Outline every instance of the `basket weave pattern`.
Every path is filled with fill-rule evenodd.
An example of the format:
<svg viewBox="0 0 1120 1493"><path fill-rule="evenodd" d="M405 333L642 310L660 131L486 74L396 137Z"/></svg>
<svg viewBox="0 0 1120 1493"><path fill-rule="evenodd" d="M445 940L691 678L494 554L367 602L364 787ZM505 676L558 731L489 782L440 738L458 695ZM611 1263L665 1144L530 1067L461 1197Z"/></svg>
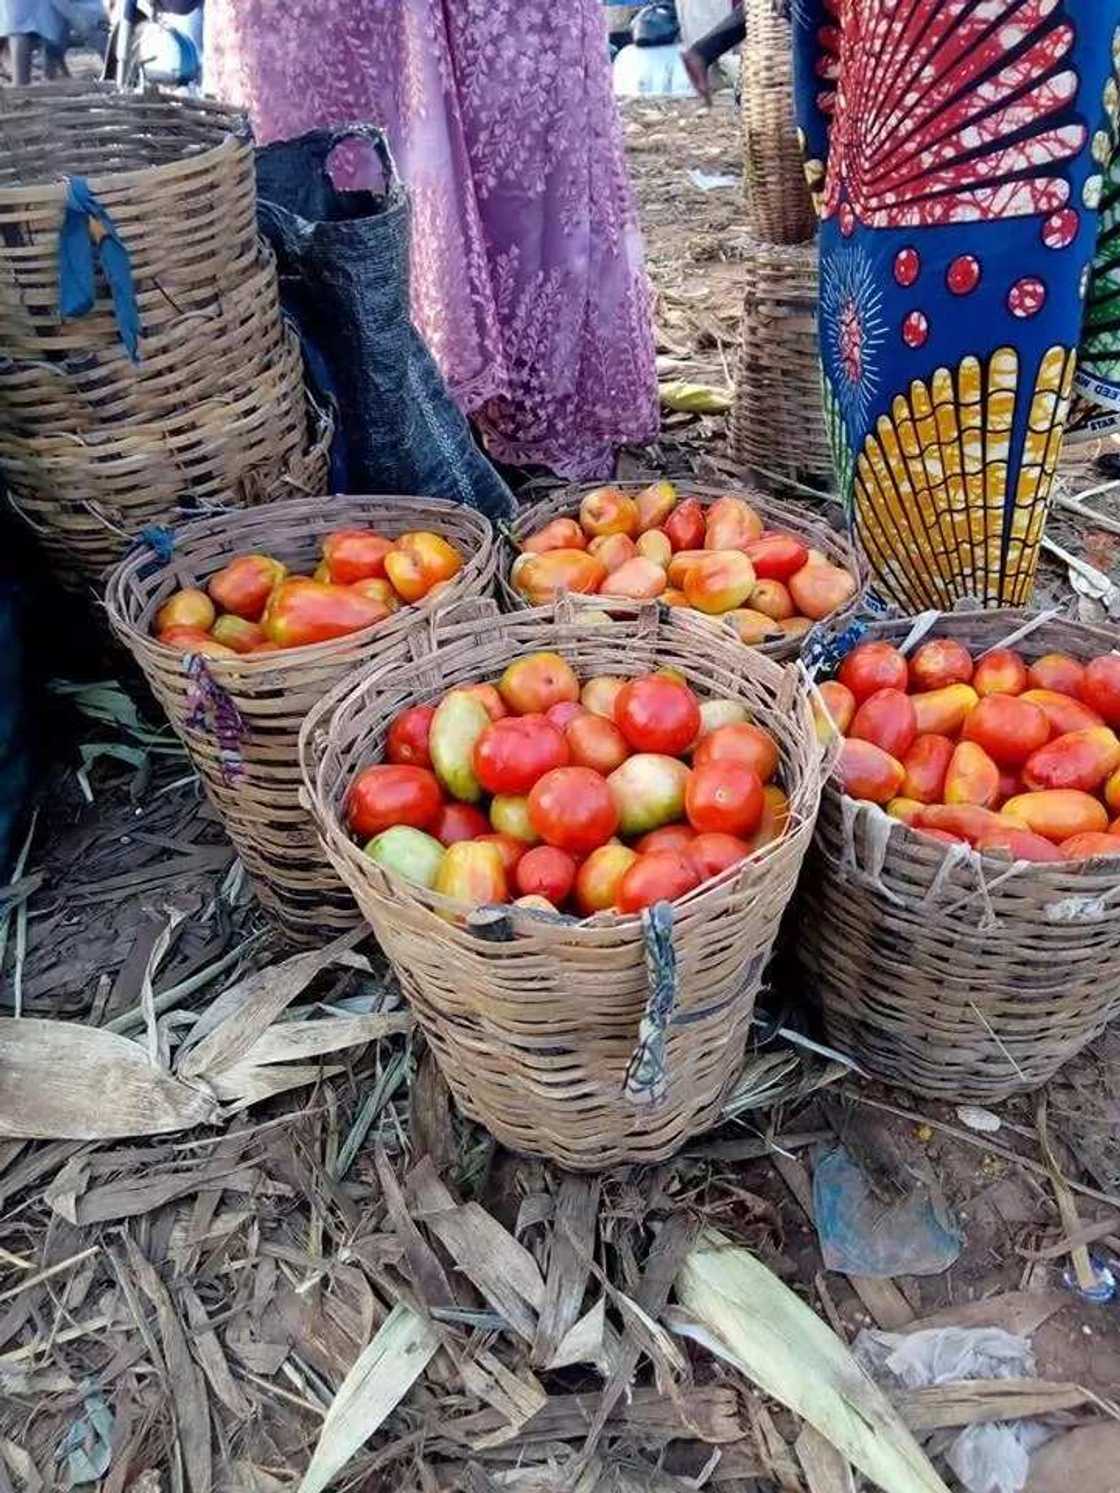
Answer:
<svg viewBox="0 0 1120 1493"><path fill-rule="evenodd" d="M795 509L760 491L716 488L689 483L681 490L707 508L726 495L744 499L762 516L769 528L782 529L799 537L808 547L820 550L829 561L848 570L858 580L857 592L853 599L825 621L828 629L839 629L858 612L866 579L863 558L846 536L836 532L823 520L810 519L804 508ZM500 572L502 596L508 608L524 609L528 604L510 583L510 571L524 541L556 517L577 516L583 495L601 485L588 483L563 487L522 511L511 525ZM807 643L808 635L798 638L783 638L757 645L757 651L779 662L797 658ZM570 599L573 604L615 610L615 599L594 594L586 596L574 595ZM610 484L624 492L636 494L646 485L645 481ZM729 626L725 635L741 647ZM706 625L718 624L718 618L711 618Z"/></svg>
<svg viewBox="0 0 1120 1493"><path fill-rule="evenodd" d="M505 1144L579 1169L663 1158L716 1118L722 1098L738 1073L755 996L811 834L820 794L822 764L813 730L805 676L727 642L682 616L631 603L626 617L605 628L580 623L578 610L564 601L555 609L441 618L430 639L414 633L409 643L428 642L425 656L383 664L344 684L310 713L301 736L301 763L312 809L330 859L350 888L396 970L460 1106ZM393 877L362 854L343 829L340 813L347 786L358 769L380 758L388 726L399 711L412 703L433 702L452 686L494 679L510 661L541 648L558 650L583 678L603 673L633 675L666 665L680 670L699 693L742 700L781 743L781 776L792 804L787 835L673 907L679 1002L666 1042L667 1088L660 1102L648 1106L631 1100L624 1088L649 992L641 920L604 914L579 922L510 909L511 939L491 942L472 928L461 905Z"/></svg>
<svg viewBox="0 0 1120 1493"><path fill-rule="evenodd" d="M1093 866L1019 864L930 841L870 806L857 805L830 785L826 790L800 896L800 952L809 991L821 1002L830 1040L874 1076L938 1100L992 1102L1044 1083L1120 1013L1120 872ZM1029 660L1059 650L1083 659L1112 650L1115 633L1056 618L1042 623L1012 645ZM1003 612L946 615L929 635L955 638L975 654L1001 644L1030 619L1030 613ZM909 634L910 622L873 625L867 636L899 642Z"/></svg>
<svg viewBox="0 0 1120 1493"><path fill-rule="evenodd" d="M795 123L791 22L781 15L774 0L745 0L746 37L741 50L741 87L744 142L744 187L748 228L757 238L773 244L800 244L814 237L817 221L804 174L803 158Z"/></svg>
<svg viewBox="0 0 1120 1493"><path fill-rule="evenodd" d="M239 114L221 105L156 94L122 95L110 86L73 83L0 92L0 465L14 507L37 532L68 583L81 578L96 582L146 524L174 521L181 506L252 503L263 491L310 495L326 488L329 423L306 406L298 341L282 322L274 257L257 238L253 154ZM59 233L67 194L63 174L82 174L111 218L128 251L141 328L138 364L125 353L105 277L97 270L91 311L65 321L59 314Z"/></svg>
<svg viewBox="0 0 1120 1493"><path fill-rule="evenodd" d="M473 510L427 498L340 496L326 499L276 501L257 509L227 512L192 522L176 532L172 560L161 564L145 549L131 555L114 571L105 594L110 623L118 639L130 650L190 756L264 904L294 942L319 943L328 932L352 926L357 917L351 897L327 864L299 798L298 733L304 714L348 672L398 648L412 631L428 629L431 611L423 606L404 608L379 625L330 642L287 650L250 660L207 659L199 675L185 659L150 636L155 611L171 592L182 586L202 585L236 553L267 552L295 571L309 572L319 563L321 539L340 527L371 527L391 538L413 529L434 529L460 548L466 562L440 603L489 592L497 559L489 524Z"/></svg>

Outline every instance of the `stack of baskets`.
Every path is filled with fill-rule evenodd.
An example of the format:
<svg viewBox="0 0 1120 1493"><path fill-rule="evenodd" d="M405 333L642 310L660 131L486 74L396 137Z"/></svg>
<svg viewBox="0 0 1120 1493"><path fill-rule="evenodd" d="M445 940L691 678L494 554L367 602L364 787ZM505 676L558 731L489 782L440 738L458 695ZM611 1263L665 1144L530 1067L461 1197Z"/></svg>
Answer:
<svg viewBox="0 0 1120 1493"><path fill-rule="evenodd" d="M0 91L0 477L16 510L35 529L63 580L96 582L146 525L175 519L180 508L250 504L279 493L321 493L326 485L328 427L307 405L298 340L281 318L275 260L257 236L253 151L236 112L210 102L155 94L122 95L107 85L82 83ZM123 342L108 279L95 268L93 304L86 314L64 319L60 312L59 257L69 178L83 178L126 247L140 323L138 362L132 362ZM93 218L86 227L97 259L104 227Z"/></svg>
<svg viewBox="0 0 1120 1493"><path fill-rule="evenodd" d="M738 465L780 487L787 481L819 487L830 481L831 459L820 388L817 318L819 276L815 234L816 218L805 178L794 113L791 24L777 0L746 0L746 38L742 52L742 102L745 146L744 185L750 238L744 254L746 291L730 435L732 456Z"/></svg>

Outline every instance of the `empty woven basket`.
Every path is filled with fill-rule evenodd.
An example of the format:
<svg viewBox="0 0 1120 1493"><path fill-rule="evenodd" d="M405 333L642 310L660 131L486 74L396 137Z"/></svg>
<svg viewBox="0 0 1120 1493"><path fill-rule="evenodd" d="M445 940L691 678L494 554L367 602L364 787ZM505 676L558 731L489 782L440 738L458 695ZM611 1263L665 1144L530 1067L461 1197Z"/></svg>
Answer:
<svg viewBox="0 0 1120 1493"><path fill-rule="evenodd" d="M1120 861L1027 864L935 841L828 785L800 893L798 941L808 994L821 1004L830 1041L878 1078L942 1101L992 1102L1044 1083L1120 1013ZM1056 650L1084 659L1113 649L1115 632L1019 612L997 611L943 616L927 636L955 638L975 654L1008 641L1028 660ZM910 633L910 622L877 623L866 635L899 643Z"/></svg>
<svg viewBox="0 0 1120 1493"><path fill-rule="evenodd" d="M745 0L746 37L742 48L741 85L744 140L744 184L748 227L761 240L777 244L797 244L813 238L817 220L805 178L802 154L795 123L791 25L776 0Z"/></svg>

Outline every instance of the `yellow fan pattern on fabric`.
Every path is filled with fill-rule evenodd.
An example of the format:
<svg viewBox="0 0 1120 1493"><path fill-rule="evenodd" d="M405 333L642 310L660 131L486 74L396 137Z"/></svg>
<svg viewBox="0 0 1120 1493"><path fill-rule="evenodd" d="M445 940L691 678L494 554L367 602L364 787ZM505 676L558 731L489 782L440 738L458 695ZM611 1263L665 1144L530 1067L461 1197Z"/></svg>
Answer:
<svg viewBox="0 0 1120 1493"><path fill-rule="evenodd" d="M865 441L854 465L853 502L854 523L884 593L908 609L951 608L960 597L974 597L984 606L1024 604L1030 596L1072 388L1076 359L1074 349L1054 345L1044 353L1030 397L1015 493L1007 491L1016 430L1020 372L1018 353L1011 347L998 348L986 362L966 357L955 370L939 367L928 382L913 380L907 394L898 394Z"/></svg>

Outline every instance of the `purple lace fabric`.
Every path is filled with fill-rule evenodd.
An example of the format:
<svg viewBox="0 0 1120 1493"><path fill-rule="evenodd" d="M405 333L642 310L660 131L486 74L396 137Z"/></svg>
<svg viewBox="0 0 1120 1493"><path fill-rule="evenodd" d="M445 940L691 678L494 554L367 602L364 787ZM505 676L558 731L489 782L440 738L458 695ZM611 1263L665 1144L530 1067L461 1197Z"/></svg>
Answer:
<svg viewBox="0 0 1120 1493"><path fill-rule="evenodd" d="M540 464L569 479L609 476L618 445L652 439L659 425L649 289L624 157L599 0L569 0L551 7L511 0L206 0L207 89L248 109L260 142L293 137L311 128L368 120L386 128L413 200L412 311L460 406L476 420L494 456L515 465ZM335 171L344 186L375 181L361 148L342 147Z"/></svg>

